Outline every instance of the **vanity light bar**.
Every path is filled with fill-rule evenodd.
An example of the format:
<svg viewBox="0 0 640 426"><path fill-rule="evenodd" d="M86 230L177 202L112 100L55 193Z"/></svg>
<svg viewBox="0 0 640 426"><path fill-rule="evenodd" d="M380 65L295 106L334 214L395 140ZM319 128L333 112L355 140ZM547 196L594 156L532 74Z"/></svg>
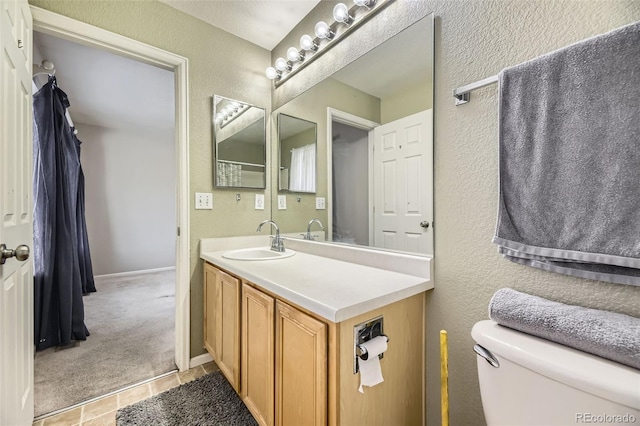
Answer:
<svg viewBox="0 0 640 426"><path fill-rule="evenodd" d="M300 51L295 47L290 47L287 51L287 59L281 57L276 59L275 64L266 69L266 77L274 81L275 87L279 87L286 80L327 51L340 40L372 17L378 12L396 0L354 0L354 6L349 9L344 3L338 3L333 10L334 22L330 25L323 21L318 22L314 28L315 38L306 34L300 38Z"/></svg>
<svg viewBox="0 0 640 426"><path fill-rule="evenodd" d="M222 129L249 109L249 105L234 101L233 101L216 113L214 117L215 124L216 124Z"/></svg>

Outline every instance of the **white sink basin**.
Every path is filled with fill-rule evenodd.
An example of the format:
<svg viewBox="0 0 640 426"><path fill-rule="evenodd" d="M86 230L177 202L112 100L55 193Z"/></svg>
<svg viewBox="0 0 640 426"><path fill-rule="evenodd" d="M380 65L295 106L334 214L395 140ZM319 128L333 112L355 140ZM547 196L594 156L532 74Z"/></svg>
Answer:
<svg viewBox="0 0 640 426"><path fill-rule="evenodd" d="M259 248L255 248L239 249L226 252L222 254L223 258L234 260L245 260L249 261L260 260L270 260L286 258L293 256L297 252L287 249L283 252L276 252L267 247L261 247Z"/></svg>

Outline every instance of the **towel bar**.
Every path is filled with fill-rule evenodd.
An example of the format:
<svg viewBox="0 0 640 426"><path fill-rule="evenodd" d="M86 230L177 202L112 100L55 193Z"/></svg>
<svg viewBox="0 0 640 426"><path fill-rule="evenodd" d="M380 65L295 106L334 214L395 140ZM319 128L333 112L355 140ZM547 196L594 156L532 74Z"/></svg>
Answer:
<svg viewBox="0 0 640 426"><path fill-rule="evenodd" d="M470 102L470 92L472 91L498 82L498 74L473 83L457 88L453 90L453 96L456 98L455 103L456 106L464 104Z"/></svg>

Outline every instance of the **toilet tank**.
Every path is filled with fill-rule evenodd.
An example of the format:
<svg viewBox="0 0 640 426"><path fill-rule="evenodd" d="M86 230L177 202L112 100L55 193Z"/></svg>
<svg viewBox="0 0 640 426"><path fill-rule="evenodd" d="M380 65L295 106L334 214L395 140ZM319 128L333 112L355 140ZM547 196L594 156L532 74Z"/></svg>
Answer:
<svg viewBox="0 0 640 426"><path fill-rule="evenodd" d="M624 365L501 326L490 320L475 323L471 334L475 341L493 355L500 366L496 368L481 356L476 356L481 395L487 425L521 426L601 424L619 425L623 424L640 425L640 371Z"/></svg>

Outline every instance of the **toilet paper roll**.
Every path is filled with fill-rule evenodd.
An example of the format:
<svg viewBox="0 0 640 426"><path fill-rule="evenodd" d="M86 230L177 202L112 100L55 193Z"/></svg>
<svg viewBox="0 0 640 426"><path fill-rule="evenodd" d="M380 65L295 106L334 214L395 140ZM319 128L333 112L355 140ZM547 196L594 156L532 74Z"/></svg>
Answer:
<svg viewBox="0 0 640 426"><path fill-rule="evenodd" d="M380 354L387 350L387 338L383 336L379 336L360 345L367 349L368 357L366 361L359 358L358 360L360 375L360 383L359 392L364 393L363 386L374 386L384 381L378 356Z"/></svg>

